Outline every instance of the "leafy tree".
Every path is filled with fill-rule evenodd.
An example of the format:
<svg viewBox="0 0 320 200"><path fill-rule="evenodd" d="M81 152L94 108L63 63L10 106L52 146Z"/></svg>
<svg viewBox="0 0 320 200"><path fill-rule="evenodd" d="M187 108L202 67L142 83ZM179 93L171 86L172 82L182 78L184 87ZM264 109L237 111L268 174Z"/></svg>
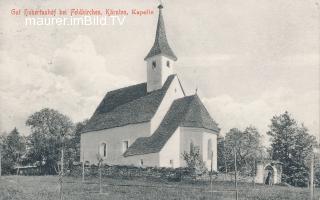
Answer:
<svg viewBox="0 0 320 200"><path fill-rule="evenodd" d="M218 171L223 172L227 172L226 162L225 153L225 141L223 137L218 137L217 144L217 161Z"/></svg>
<svg viewBox="0 0 320 200"><path fill-rule="evenodd" d="M270 130L266 133L271 136L272 159L277 160L283 163L283 181L293 185L304 186L308 184L309 168L309 161L312 154L312 149L317 145L315 141L315 137L310 135L307 129L304 125L298 126L297 122L290 115L287 111L279 116L274 116L271 120Z"/></svg>
<svg viewBox="0 0 320 200"><path fill-rule="evenodd" d="M80 152L80 146L81 134L84 128L88 122L88 119L85 120L81 122L76 123L74 130L72 134L72 137L70 141L70 147L73 148L74 151L73 160L78 162L82 159L79 158L81 157Z"/></svg>
<svg viewBox="0 0 320 200"><path fill-rule="evenodd" d="M61 156L61 149L64 148L65 150L65 160L69 160L70 153L67 151L70 149L68 145L71 143L67 142L71 139L71 135L74 127L72 122L69 117L60 113L54 109L45 108L33 114L27 119L26 123L31 129L31 134L28 138L28 146L29 148L26 161L33 164L36 163L44 168L45 172L48 174L55 174L57 170L59 160Z"/></svg>
<svg viewBox="0 0 320 200"><path fill-rule="evenodd" d="M249 126L243 131L236 128L231 129L225 136L224 145L224 153L226 166L228 171L234 171L234 164L235 152L237 156L237 167L239 171L246 175L252 175L255 170L255 162L257 159L261 159L263 149L260 142L261 138L260 134L255 127Z"/></svg>
<svg viewBox="0 0 320 200"><path fill-rule="evenodd" d="M191 145L190 152L186 152L186 151L182 154L182 158L183 158L187 165L187 167L193 175L201 175L207 172L207 170L203 161L201 157L200 150L199 148L193 145Z"/></svg>
<svg viewBox="0 0 320 200"><path fill-rule="evenodd" d="M2 156L2 173L5 174L10 174L14 173L14 167L18 165L21 165L21 162L26 150L26 146L24 137L20 135L19 131L15 128L7 135L3 135L0 140L1 140L0 144L1 146L0 148Z"/></svg>

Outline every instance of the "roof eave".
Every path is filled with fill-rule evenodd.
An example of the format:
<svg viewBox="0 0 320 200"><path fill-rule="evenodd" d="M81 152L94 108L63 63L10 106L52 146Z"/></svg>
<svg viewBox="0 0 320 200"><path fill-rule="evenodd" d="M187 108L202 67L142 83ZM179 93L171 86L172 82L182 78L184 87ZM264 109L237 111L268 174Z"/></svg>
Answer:
<svg viewBox="0 0 320 200"><path fill-rule="evenodd" d="M169 55L169 52L168 54L164 53L161 52L161 53L154 54L150 51L146 57L143 59L146 61L151 58L156 56L160 56L158 55L166 57L174 61L177 61L178 59L174 53L171 54L173 55Z"/></svg>

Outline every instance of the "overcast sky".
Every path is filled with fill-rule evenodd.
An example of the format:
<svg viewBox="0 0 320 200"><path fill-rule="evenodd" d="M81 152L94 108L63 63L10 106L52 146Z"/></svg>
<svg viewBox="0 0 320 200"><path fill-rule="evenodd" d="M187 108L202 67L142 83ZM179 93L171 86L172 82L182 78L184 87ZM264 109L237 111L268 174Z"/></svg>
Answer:
<svg viewBox="0 0 320 200"><path fill-rule="evenodd" d="M203 0L199 1L189 0L164 1L164 16L168 40L178 59L175 70L188 94L193 94L197 86L199 96L204 102L212 116L218 122L223 134L233 127L244 128L250 125L256 126L263 135L267 132L271 117L288 110L297 121L305 124L313 134L319 134L319 44L318 11L314 0ZM13 0L7 1L1 0L0 8L0 132L9 131L16 126L25 135L30 131L24 125L28 115L45 107L54 108L71 117L76 122L90 117L106 92L110 90L146 81L146 65L143 59L153 44L157 18L157 1L133 0L89 0L72 0L68 1L36 0L23 1ZM123 26L24 26L24 17L16 17L9 14L12 8L75 8L154 9L155 15L140 17L128 15Z"/></svg>

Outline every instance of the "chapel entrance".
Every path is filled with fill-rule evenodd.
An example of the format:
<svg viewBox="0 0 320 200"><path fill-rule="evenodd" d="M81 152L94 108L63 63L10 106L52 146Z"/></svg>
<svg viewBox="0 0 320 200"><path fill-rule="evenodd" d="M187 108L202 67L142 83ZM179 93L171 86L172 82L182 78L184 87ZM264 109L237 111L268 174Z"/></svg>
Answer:
<svg viewBox="0 0 320 200"><path fill-rule="evenodd" d="M273 166L269 165L267 165L266 167L265 165L264 172L264 183L267 185L273 185L275 183L277 175L277 171Z"/></svg>
<svg viewBox="0 0 320 200"><path fill-rule="evenodd" d="M266 160L262 161L258 161L257 164L256 169L256 173L255 182L257 183L269 185L277 184L281 183L282 171L282 163L278 161L270 160Z"/></svg>

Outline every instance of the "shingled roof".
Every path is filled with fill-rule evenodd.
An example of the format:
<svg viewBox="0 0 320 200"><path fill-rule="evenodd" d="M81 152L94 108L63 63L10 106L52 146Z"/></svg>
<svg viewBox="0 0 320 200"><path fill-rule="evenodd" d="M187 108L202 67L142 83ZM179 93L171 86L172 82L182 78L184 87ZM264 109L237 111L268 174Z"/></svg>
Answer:
<svg viewBox="0 0 320 200"><path fill-rule="evenodd" d="M203 128L217 132L221 131L220 130L216 122L213 120L203 104L197 95L192 95L175 100L168 111L160 125L154 133L149 137L142 137L137 139L127 150L123 156L129 156L146 154L159 152L162 148L179 126L182 127L190 127Z"/></svg>
<svg viewBox="0 0 320 200"><path fill-rule="evenodd" d="M154 115L158 108L165 94L171 83L176 75L170 75L161 89L147 93L147 83L143 83L131 86L108 92L102 101L97 108L95 112L88 122L84 129L82 133L123 126L125 125L138 123L150 121Z"/></svg>
<svg viewBox="0 0 320 200"><path fill-rule="evenodd" d="M156 55L160 55L161 54L170 58L174 60L175 61L178 59L170 47L168 43L166 35L164 22L162 14L162 10L163 6L161 5L159 5L159 14L157 26L156 35L155 40L153 46L145 58L145 60Z"/></svg>

